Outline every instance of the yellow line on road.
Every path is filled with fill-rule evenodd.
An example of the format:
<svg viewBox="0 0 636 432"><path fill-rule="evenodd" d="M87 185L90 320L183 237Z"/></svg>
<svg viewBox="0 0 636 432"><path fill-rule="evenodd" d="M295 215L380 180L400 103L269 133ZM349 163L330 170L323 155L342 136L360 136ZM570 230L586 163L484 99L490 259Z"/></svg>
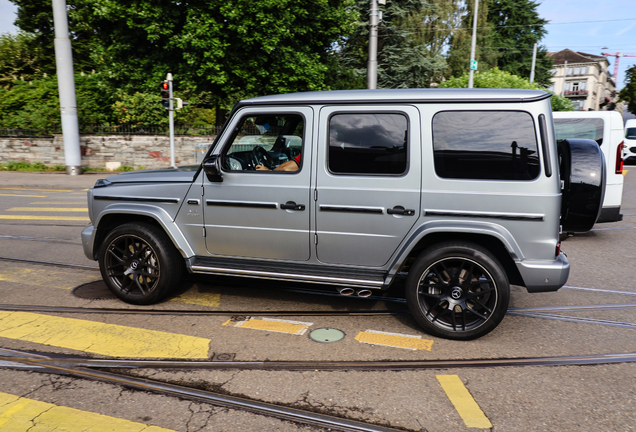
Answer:
<svg viewBox="0 0 636 432"><path fill-rule="evenodd" d="M12 211L35 212L41 212L39 211L46 212L87 212L89 208L81 207L72 208L60 207L15 207L5 210L8 211Z"/></svg>
<svg viewBox="0 0 636 432"><path fill-rule="evenodd" d="M0 337L36 343L108 356L131 358L159 358L200 359L207 358L210 340L191 336L104 323L25 312L0 312Z"/></svg>
<svg viewBox="0 0 636 432"><path fill-rule="evenodd" d="M4 187L0 187L0 190L28 190L33 191L52 192L73 192L73 190L55 190L45 189L25 188L14 188Z"/></svg>
<svg viewBox="0 0 636 432"><path fill-rule="evenodd" d="M437 375L438 381L444 390L447 396L468 428L492 428L492 425L476 402L457 375Z"/></svg>
<svg viewBox="0 0 636 432"><path fill-rule="evenodd" d="M238 321L231 319L224 323L223 325L228 326L261 330L298 335L303 335L313 323L300 322L296 321L263 318L255 319L247 316L244 320Z"/></svg>
<svg viewBox="0 0 636 432"><path fill-rule="evenodd" d="M0 430L20 432L27 431L53 431L78 432L86 431L97 432L115 431L120 432L175 432L168 429L148 425L127 420L48 403L0 392Z"/></svg>
<svg viewBox="0 0 636 432"><path fill-rule="evenodd" d="M91 220L87 217L71 216L47 216L25 215L0 215L0 219L17 220L51 220L55 221L59 220L72 221L87 221Z"/></svg>
<svg viewBox="0 0 636 432"><path fill-rule="evenodd" d="M17 283L32 286L37 286L46 288L50 287L69 290L82 283L86 283L95 280L95 274L89 274L84 275L74 273L70 276L68 272L60 272L49 270L21 268L12 268L9 270L0 271L0 281L6 282Z"/></svg>
<svg viewBox="0 0 636 432"><path fill-rule="evenodd" d="M40 197L44 198L47 196L35 195L31 195L13 194L0 194L0 196L6 196L23 197Z"/></svg>
<svg viewBox="0 0 636 432"><path fill-rule="evenodd" d="M371 330L357 333L355 340L364 343L399 348L403 348L413 350L424 350L431 351L433 343L433 340L422 339L420 335L408 335Z"/></svg>
<svg viewBox="0 0 636 432"><path fill-rule="evenodd" d="M187 291L180 295L170 300L171 301L197 305L211 307L219 307L221 303L221 293L215 292L210 292L202 291L199 287L195 285Z"/></svg>
<svg viewBox="0 0 636 432"><path fill-rule="evenodd" d="M79 201L39 201L28 203L31 205L46 205L44 204L53 205L83 205L87 203L86 199Z"/></svg>

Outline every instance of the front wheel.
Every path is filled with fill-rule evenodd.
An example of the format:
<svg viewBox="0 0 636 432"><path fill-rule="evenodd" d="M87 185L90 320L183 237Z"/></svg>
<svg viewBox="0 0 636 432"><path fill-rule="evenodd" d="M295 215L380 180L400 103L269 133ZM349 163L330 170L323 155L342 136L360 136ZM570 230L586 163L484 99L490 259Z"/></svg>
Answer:
<svg viewBox="0 0 636 432"><path fill-rule="evenodd" d="M106 238L100 250L99 259L100 269L103 279L111 291L122 300L129 303L141 305L153 304L162 299L168 292L172 288L178 284L181 276L182 263L178 253L171 242L162 230L152 225L143 223L126 223L112 230Z"/></svg>
<svg viewBox="0 0 636 432"><path fill-rule="evenodd" d="M506 275L497 259L486 250L475 244L457 242L440 244L422 253L411 268L407 277L406 290L407 304L413 316L426 332L432 335L452 340L470 340L486 335L498 325L506 314L510 297L509 283Z"/></svg>

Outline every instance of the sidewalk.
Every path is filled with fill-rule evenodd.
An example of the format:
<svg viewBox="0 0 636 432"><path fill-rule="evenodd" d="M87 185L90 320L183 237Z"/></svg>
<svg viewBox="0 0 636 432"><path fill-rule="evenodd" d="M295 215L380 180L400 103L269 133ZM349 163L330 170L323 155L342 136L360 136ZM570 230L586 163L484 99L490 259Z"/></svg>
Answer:
<svg viewBox="0 0 636 432"><path fill-rule="evenodd" d="M93 187L96 181L115 174L110 172L88 173L73 176L68 175L64 172L30 172L0 171L0 188L13 187L50 189L77 189L81 190Z"/></svg>

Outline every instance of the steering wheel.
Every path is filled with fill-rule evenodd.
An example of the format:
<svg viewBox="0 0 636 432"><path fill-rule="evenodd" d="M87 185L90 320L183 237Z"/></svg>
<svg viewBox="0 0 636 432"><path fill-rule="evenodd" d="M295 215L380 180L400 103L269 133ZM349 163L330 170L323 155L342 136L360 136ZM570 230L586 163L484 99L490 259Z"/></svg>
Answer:
<svg viewBox="0 0 636 432"><path fill-rule="evenodd" d="M271 157L267 151L261 146L257 146L253 148L252 153L254 158L257 163L264 166L270 170L274 169L273 168L273 162Z"/></svg>

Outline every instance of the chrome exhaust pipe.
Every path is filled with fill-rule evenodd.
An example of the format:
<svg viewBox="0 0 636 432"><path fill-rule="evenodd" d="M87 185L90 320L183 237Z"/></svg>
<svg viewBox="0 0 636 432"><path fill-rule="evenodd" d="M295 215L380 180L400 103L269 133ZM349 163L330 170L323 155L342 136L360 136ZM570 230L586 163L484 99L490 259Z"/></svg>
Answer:
<svg viewBox="0 0 636 432"><path fill-rule="evenodd" d="M344 296L348 296L354 294L355 291L351 288L339 288L338 290L339 294L343 295Z"/></svg>
<svg viewBox="0 0 636 432"><path fill-rule="evenodd" d="M372 295L372 291L367 289L363 289L358 291L357 292L357 296L360 297L364 298L368 297Z"/></svg>

